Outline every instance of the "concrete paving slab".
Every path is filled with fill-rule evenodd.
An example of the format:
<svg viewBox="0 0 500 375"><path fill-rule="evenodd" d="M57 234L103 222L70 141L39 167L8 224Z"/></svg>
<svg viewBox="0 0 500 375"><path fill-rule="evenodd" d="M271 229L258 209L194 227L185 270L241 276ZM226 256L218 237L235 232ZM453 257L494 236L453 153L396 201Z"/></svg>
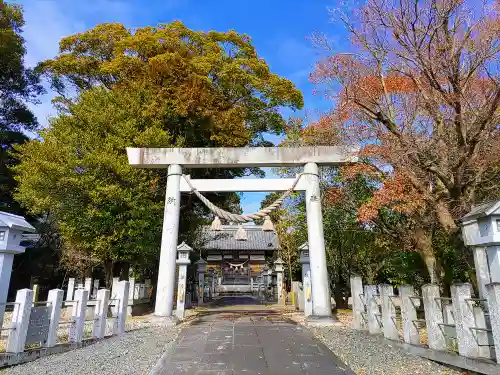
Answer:
<svg viewBox="0 0 500 375"><path fill-rule="evenodd" d="M354 375L354 373L306 330L283 318L279 313L267 311L263 313L256 310L233 312L219 310L208 315L198 317L192 326L184 328L180 336L179 345L173 352L165 355L160 361L163 366L157 366L154 375L178 374L189 375L239 375L243 374L248 375L256 374L261 375L305 375L309 374L322 375Z"/></svg>

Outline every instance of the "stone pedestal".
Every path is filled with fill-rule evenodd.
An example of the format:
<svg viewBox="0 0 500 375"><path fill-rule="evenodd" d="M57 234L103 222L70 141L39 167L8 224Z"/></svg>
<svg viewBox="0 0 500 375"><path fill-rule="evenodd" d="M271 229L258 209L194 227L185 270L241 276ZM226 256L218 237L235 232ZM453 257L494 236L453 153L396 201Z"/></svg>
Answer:
<svg viewBox="0 0 500 375"><path fill-rule="evenodd" d="M0 328L3 323L3 318L5 309L5 305L7 298L9 287L11 274L14 255L13 253L0 252Z"/></svg>
<svg viewBox="0 0 500 375"><path fill-rule="evenodd" d="M277 294L278 304L283 305L285 304L285 301L283 293L283 262L280 257L275 262L275 270L277 277Z"/></svg>
<svg viewBox="0 0 500 375"><path fill-rule="evenodd" d="M196 263L198 267L198 293L197 291L198 299L198 306L199 306L203 305L204 301L204 297L205 271L207 262L200 258Z"/></svg>
<svg viewBox="0 0 500 375"><path fill-rule="evenodd" d="M486 299L486 285L491 282L488 262L488 258L486 252L486 247L473 247L474 256L474 260L479 292L480 297Z"/></svg>
<svg viewBox="0 0 500 375"><path fill-rule="evenodd" d="M309 247L307 242L299 247L300 254L300 258L299 260L302 266L303 293L304 315L306 318L312 315L313 311L313 304L312 283L311 279L310 256Z"/></svg>
<svg viewBox="0 0 500 375"><path fill-rule="evenodd" d="M490 274L490 279L491 283L496 283L500 282L500 246L490 246L486 248L486 253L488 261Z"/></svg>
<svg viewBox="0 0 500 375"><path fill-rule="evenodd" d="M496 356L497 363L500 363L500 283L492 283L487 285L486 286L488 307L490 316L491 326Z"/></svg>
<svg viewBox="0 0 500 375"><path fill-rule="evenodd" d="M178 288L177 292L177 296L176 317L179 319L183 319L185 314L186 286L187 278L187 265L190 264L189 253L193 250L188 245L183 242L182 244L177 247L178 256L177 263L179 267Z"/></svg>
<svg viewBox="0 0 500 375"><path fill-rule="evenodd" d="M310 270L309 271L308 269L304 275L303 289L304 287L304 315L306 318L312 315L313 311L312 294L312 287L311 283Z"/></svg>
<svg viewBox="0 0 500 375"><path fill-rule="evenodd" d="M23 232L35 232L35 228L28 223L24 217L0 211L0 328L2 327L5 308L5 304L7 300L13 262L14 255L22 253L25 251L25 247L20 246Z"/></svg>

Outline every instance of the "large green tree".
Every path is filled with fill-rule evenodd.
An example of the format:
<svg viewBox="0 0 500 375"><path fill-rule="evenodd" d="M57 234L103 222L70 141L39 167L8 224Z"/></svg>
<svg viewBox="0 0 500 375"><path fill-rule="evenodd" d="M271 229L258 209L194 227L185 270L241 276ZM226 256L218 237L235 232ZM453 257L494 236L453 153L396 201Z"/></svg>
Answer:
<svg viewBox="0 0 500 375"><path fill-rule="evenodd" d="M24 24L22 9L17 5L6 3L0 0L0 210L16 213L22 213L22 210L12 196L15 186L15 182L9 167L17 163L17 157L9 153L14 145L23 143L28 139L22 130L34 131L38 124L33 114L28 108L26 103L35 99L36 95L42 91L37 75L30 69L25 68L24 59L26 52L22 35L22 28Z"/></svg>
<svg viewBox="0 0 500 375"><path fill-rule="evenodd" d="M132 31L119 24L103 24L85 32L62 39L60 43L60 55L41 64L40 68L51 77L54 87L63 94L68 85L80 91L101 85L107 88L147 89L149 97L142 110L147 115L158 119L177 143L180 139L190 145L224 145L243 146L260 141L263 132L281 133L285 123L278 109L284 105L294 109L303 107L303 98L292 82L271 72L265 60L258 56L249 36L232 31L226 32L199 32L188 29L180 21L153 27L145 27Z"/></svg>
<svg viewBox="0 0 500 375"><path fill-rule="evenodd" d="M117 260L129 261L135 265L150 264L158 254L166 178L165 171L135 170L128 165L125 147L189 147L244 146L262 143L261 134L266 131L282 132L284 122L278 112L279 106L302 107L302 97L291 82L270 72L264 60L258 57L248 37L232 31L226 33L193 31L176 22L171 24L139 29L133 32L118 24L107 24L61 40L61 55L41 64L40 69L50 76L54 86L62 95L56 100L60 113L41 134L42 141L33 141L19 148L23 161L17 168L19 187L17 198L35 212L49 212L57 219L70 263L85 260L89 265L100 263L105 265L109 281L111 266ZM192 233L197 225L207 218L207 212L190 197L183 197L181 221L181 240ZM230 178L252 171L240 170L200 170L184 171L196 177ZM238 208L238 197L211 195L211 199L228 208ZM70 85L77 89L77 98L69 98L66 89Z"/></svg>

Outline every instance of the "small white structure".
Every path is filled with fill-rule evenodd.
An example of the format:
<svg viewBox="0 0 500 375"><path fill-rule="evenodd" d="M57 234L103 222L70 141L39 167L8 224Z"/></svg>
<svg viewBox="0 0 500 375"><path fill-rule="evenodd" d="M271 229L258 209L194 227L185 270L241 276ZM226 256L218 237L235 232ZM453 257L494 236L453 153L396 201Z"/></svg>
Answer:
<svg viewBox="0 0 500 375"><path fill-rule="evenodd" d="M20 246L23 232L35 232L35 228L26 221L24 217L0 211L0 327L2 326L4 313L9 287L13 263L14 255L22 253L25 251L25 247Z"/></svg>
<svg viewBox="0 0 500 375"><path fill-rule="evenodd" d="M500 200L486 203L476 206L466 215L462 219L462 232L465 245L473 247L474 251L474 259L480 294L482 298L486 298L486 285L493 282L500 282Z"/></svg>
<svg viewBox="0 0 500 375"><path fill-rule="evenodd" d="M309 253L309 247L307 242L299 247L300 255L300 260L299 260L302 265L302 275L304 295L304 314L306 318L312 314L312 296L311 289L312 291L311 278L310 262Z"/></svg>
<svg viewBox="0 0 500 375"><path fill-rule="evenodd" d="M187 271L187 267L190 263L189 255L192 250L193 249L184 242L177 247L178 257L176 261L179 267L178 289L177 294L177 302L176 315L178 319L183 319L185 311L186 287Z"/></svg>
<svg viewBox="0 0 500 375"><path fill-rule="evenodd" d="M204 291L205 279L204 279L206 268L207 262L202 258L200 258L196 263L198 267L198 306L201 306L204 302Z"/></svg>
<svg viewBox="0 0 500 375"><path fill-rule="evenodd" d="M285 300L283 294L283 265L284 263L280 257L274 261L275 268L275 271L277 275L277 290L278 304L284 304Z"/></svg>

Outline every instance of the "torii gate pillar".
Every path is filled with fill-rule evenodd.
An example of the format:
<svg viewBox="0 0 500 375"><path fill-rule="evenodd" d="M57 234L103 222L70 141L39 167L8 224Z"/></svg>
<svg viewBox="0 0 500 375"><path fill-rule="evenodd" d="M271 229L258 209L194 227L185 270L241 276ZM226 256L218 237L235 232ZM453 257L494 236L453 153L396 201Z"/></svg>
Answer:
<svg viewBox="0 0 500 375"><path fill-rule="evenodd" d="M358 150L348 150L337 147L320 146L314 147L280 148L273 147L239 148L193 148L189 149L175 148L127 148L129 162L132 166L140 168L168 168L168 174L163 227L155 312L157 316L172 318L176 256L180 209L180 191L190 191L181 180L182 166L189 168L228 168L304 166L304 173L294 190L305 190L312 287L313 313L307 320L328 323L332 321L330 295L326 261L319 184L318 165L332 165L358 161L354 154ZM199 191L284 191L291 187L295 179L276 179L274 180L262 180L258 183L249 183L250 180L194 180L190 181Z"/></svg>
<svg viewBox="0 0 500 375"><path fill-rule="evenodd" d="M155 310L155 315L168 317L172 316L174 295L176 262L180 209L180 180L182 173L182 169L179 165L173 164L168 167L168 173L165 202L159 266Z"/></svg>

